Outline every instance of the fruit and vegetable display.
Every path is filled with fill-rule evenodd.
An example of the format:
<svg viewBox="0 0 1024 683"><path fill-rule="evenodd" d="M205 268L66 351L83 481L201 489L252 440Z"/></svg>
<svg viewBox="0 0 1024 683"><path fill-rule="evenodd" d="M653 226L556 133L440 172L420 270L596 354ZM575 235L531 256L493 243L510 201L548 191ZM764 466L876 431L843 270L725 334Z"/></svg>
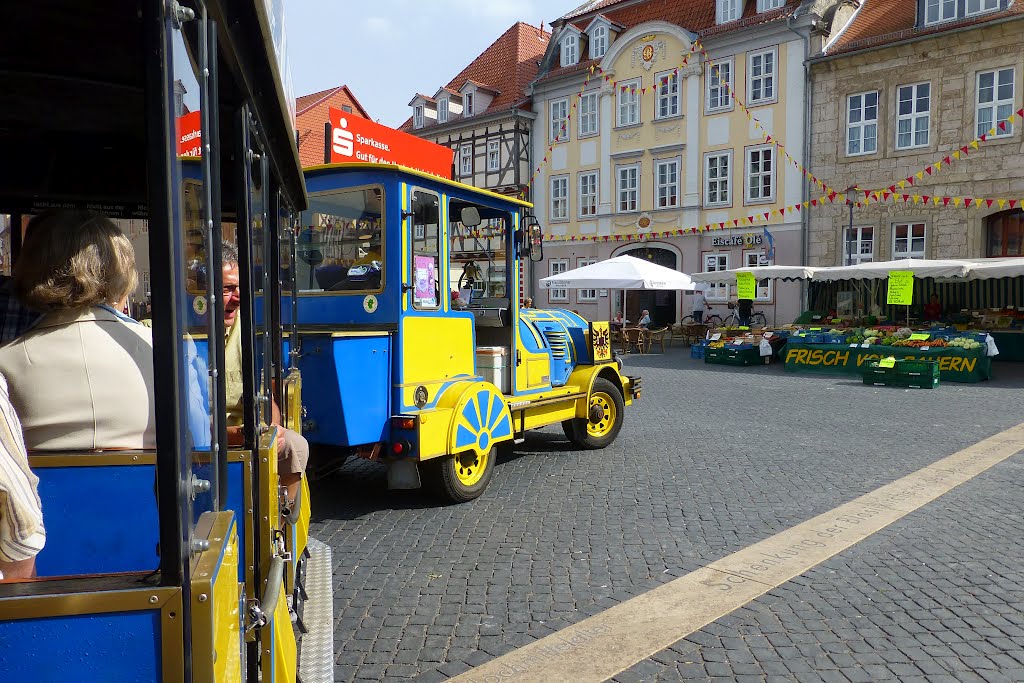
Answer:
<svg viewBox="0 0 1024 683"><path fill-rule="evenodd" d="M972 349L977 349L982 347L981 343L973 339L962 337L958 337L948 341L948 346L961 348L969 350Z"/></svg>
<svg viewBox="0 0 1024 683"><path fill-rule="evenodd" d="M862 345L873 345L895 347L938 349L950 347L971 350L980 348L985 344L969 337L957 337L950 339L945 338L944 333L936 334L934 330L930 332L916 332L908 327L884 326L875 326L866 328L833 328L828 330L828 334L837 335L845 337L845 343ZM911 339L911 335L918 336L922 334L928 334L930 338L922 339ZM810 331L821 333L820 329Z"/></svg>

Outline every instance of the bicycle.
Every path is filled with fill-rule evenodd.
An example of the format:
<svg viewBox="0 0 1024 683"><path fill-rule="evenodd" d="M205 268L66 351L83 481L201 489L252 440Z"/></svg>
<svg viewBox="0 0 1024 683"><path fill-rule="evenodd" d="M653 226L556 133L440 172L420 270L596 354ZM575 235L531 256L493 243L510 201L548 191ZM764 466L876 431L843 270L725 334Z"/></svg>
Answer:
<svg viewBox="0 0 1024 683"><path fill-rule="evenodd" d="M700 324L707 325L711 327L718 327L722 326L723 320L720 315L705 313L700 321L695 320L692 315L688 315L682 318L679 325L685 325Z"/></svg>
<svg viewBox="0 0 1024 683"><path fill-rule="evenodd" d="M726 327L738 327L742 326L740 320L737 305L729 301L728 307L731 311L730 315L726 317L722 324ZM752 311L749 317L747 327L763 327L767 326L767 319L763 312L757 311Z"/></svg>

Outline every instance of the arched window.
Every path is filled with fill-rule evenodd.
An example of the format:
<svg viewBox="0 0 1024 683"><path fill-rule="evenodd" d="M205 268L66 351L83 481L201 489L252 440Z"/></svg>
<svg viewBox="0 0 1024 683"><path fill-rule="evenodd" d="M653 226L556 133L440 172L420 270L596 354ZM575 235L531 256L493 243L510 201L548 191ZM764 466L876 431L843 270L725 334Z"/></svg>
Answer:
<svg viewBox="0 0 1024 683"><path fill-rule="evenodd" d="M578 40L576 34L570 33L562 40L561 47L561 66L564 67L573 65L577 63L577 53Z"/></svg>
<svg viewBox="0 0 1024 683"><path fill-rule="evenodd" d="M986 257L1017 257L1024 256L1024 210L1018 209L995 214L986 219L987 244L986 251Z"/></svg>
<svg viewBox="0 0 1024 683"><path fill-rule="evenodd" d="M599 25L594 28L590 35L590 57L597 59L602 57L606 54L608 45L608 31L607 27L603 25Z"/></svg>

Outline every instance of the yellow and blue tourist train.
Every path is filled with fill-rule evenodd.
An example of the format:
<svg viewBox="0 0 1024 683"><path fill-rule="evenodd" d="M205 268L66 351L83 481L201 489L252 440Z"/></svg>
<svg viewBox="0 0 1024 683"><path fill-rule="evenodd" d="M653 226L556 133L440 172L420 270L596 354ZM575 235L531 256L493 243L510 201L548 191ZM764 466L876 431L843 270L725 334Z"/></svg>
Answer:
<svg viewBox="0 0 1024 683"><path fill-rule="evenodd" d="M303 432L324 453L356 454L386 462L392 488L414 488L426 483L452 502L478 497L491 479L497 454L522 440L527 430L560 423L571 442L583 448L602 448L615 439L623 424L624 408L640 395L640 379L624 376L612 354L607 321L589 323L570 311L521 308L521 265L542 258L543 238L526 202L394 165L347 163L306 169L309 207L301 213L296 250L296 362L303 378Z"/></svg>

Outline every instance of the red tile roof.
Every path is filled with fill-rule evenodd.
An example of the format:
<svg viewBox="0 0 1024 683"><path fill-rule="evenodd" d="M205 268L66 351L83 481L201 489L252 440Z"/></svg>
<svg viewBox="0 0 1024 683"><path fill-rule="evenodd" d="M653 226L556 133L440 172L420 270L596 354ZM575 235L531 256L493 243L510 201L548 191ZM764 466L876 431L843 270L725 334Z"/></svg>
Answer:
<svg viewBox="0 0 1024 683"><path fill-rule="evenodd" d="M932 35L967 26L982 24L1012 16L1024 15L1024 2L1018 1L1005 10L974 16L963 20L946 22L917 28L917 0L862 0L863 4L840 37L827 49L827 55L853 51L919 37Z"/></svg>
<svg viewBox="0 0 1024 683"><path fill-rule="evenodd" d="M800 4L800 0L787 0L782 8L762 13L757 13L755 0L747 0L743 15L740 19L720 25L716 23L716 0L651 0L629 3L625 0L600 0L591 7L582 6L564 16L561 20L570 20L573 25L582 30L599 14L616 24L622 25L624 31L646 22L658 20L677 25L702 37L717 35L739 28L778 20L790 16ZM581 70L593 62L584 59L585 63L563 68L556 64L541 80L545 80Z"/></svg>
<svg viewBox="0 0 1024 683"><path fill-rule="evenodd" d="M551 34L537 27L518 22L506 31L444 87L457 92L468 81L486 85L486 88L497 93L486 111L490 112L524 106L526 102L526 88L535 77L538 69L538 61L543 57ZM400 126L400 130L409 130L412 126L411 117ZM460 118L450 117L449 122ZM476 112L475 117L486 112ZM434 125L428 121L427 127Z"/></svg>
<svg viewBox="0 0 1024 683"><path fill-rule="evenodd" d="M366 111L346 85L299 97L296 101L296 127L298 134L298 146L300 158L303 168L324 163L325 126L329 121L329 107L341 109L346 106L351 107L353 115L370 118Z"/></svg>

